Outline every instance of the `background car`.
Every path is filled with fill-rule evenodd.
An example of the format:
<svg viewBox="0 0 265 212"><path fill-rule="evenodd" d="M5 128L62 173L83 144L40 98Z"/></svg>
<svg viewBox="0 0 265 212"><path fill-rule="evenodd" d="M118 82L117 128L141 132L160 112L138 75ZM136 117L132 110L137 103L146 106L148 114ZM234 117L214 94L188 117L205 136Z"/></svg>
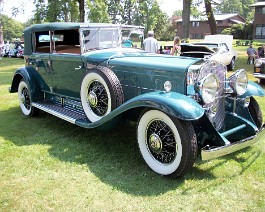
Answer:
<svg viewBox="0 0 265 212"><path fill-rule="evenodd" d="M184 56L203 58L207 58L213 61L217 61L222 63L227 66L228 70L233 70L235 66L235 62L237 58L237 53L232 48L233 35L209 35L204 37L206 38L201 42L195 42L191 44L181 44L181 55Z"/></svg>
<svg viewBox="0 0 265 212"><path fill-rule="evenodd" d="M141 48L144 37L144 27L137 26L97 23L49 23L34 25L24 30L25 47L24 52L25 66L16 70L9 92L18 92L19 105L24 115L29 116L37 115L39 110L44 111L71 123L84 128L96 128L102 130L112 129L119 124L132 123L136 125L136 136L139 148L145 162L154 171L159 174L174 178L185 175L192 167L197 157L207 160L225 155L246 147L257 141L259 132L263 127L261 110L254 96L265 96L264 91L260 86L248 80L245 70L238 70L228 78L226 77L227 69L222 63L205 59L158 54L145 52ZM124 46L122 40L130 40L132 45Z"/></svg>
<svg viewBox="0 0 265 212"><path fill-rule="evenodd" d="M9 57L19 57L23 58L24 46L24 44L20 42L16 42L15 41L14 46L13 48L10 48L10 50L8 54Z"/></svg>
<svg viewBox="0 0 265 212"><path fill-rule="evenodd" d="M254 77L258 78L260 83L265 84L265 58L259 58L255 60L254 65Z"/></svg>

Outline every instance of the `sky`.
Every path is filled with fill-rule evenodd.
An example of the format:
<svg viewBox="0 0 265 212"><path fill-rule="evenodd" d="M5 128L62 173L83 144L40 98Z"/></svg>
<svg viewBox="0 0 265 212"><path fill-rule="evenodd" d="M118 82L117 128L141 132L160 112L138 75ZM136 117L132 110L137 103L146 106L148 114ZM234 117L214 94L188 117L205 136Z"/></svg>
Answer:
<svg viewBox="0 0 265 212"><path fill-rule="evenodd" d="M33 0L4 0L4 14L9 15L9 17L11 13L11 9L14 5L18 5L22 4L19 2L23 2L24 4L24 8L23 6L24 13L22 14L20 14L13 18L21 22L25 22L32 17L33 13L32 12L35 8L34 4L33 3L32 4ZM183 9L182 8L182 0L158 0L159 3L161 7L161 10L165 12L170 16L172 15L174 11Z"/></svg>

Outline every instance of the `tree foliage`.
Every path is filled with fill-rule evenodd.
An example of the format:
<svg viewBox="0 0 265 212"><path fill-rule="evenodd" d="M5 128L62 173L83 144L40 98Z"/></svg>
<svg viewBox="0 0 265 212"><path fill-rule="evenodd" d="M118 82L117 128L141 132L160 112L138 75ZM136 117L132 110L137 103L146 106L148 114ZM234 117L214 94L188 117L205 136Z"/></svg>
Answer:
<svg viewBox="0 0 265 212"><path fill-rule="evenodd" d="M253 8L250 7L250 5L255 3L255 0L221 0L219 4L215 7L216 12L221 13L238 13L247 20L253 20L254 15L254 11Z"/></svg>
<svg viewBox="0 0 265 212"><path fill-rule="evenodd" d="M16 39L21 39L23 35L23 33L24 25L20 22L17 21L13 19L8 17L8 16L2 14L1 17L1 21L3 28L4 41L14 41Z"/></svg>

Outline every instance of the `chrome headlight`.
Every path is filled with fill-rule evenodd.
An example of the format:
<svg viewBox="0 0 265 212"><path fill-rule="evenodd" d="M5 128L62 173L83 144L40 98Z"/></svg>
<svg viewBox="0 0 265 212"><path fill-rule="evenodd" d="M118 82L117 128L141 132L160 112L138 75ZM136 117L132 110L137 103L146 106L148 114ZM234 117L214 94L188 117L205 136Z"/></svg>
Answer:
<svg viewBox="0 0 265 212"><path fill-rule="evenodd" d="M239 95L243 95L246 91L246 90L248 83L248 79L246 71L243 69L236 71L232 76L230 76L228 80L229 80L229 84L233 90L233 92L237 93Z"/></svg>
<svg viewBox="0 0 265 212"><path fill-rule="evenodd" d="M256 67L260 67L262 64L262 60L258 59L256 61L255 59L254 66Z"/></svg>
<svg viewBox="0 0 265 212"><path fill-rule="evenodd" d="M170 81L166 81L164 84L164 88L165 92L169 92L171 90L172 86L171 82Z"/></svg>
<svg viewBox="0 0 265 212"><path fill-rule="evenodd" d="M209 74L197 83L196 87L196 91L197 91L204 102L205 103L207 104L213 102L215 99L218 89L219 85L219 81L215 75L211 73L212 74Z"/></svg>

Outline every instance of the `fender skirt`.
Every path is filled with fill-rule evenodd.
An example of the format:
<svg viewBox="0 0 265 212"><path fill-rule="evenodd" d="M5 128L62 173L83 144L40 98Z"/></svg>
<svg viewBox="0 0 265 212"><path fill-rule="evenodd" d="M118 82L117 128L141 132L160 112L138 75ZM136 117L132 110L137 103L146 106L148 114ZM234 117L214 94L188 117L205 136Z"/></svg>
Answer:
<svg viewBox="0 0 265 212"><path fill-rule="evenodd" d="M159 110L164 112L179 119L184 120L197 120L201 118L204 114L204 109L194 100L182 94L173 92L166 93L161 91L159 92L153 92L144 94L136 97L126 102L98 121L91 123L86 122L83 120L77 120L75 124L82 127L87 128L93 128L104 124L112 119L116 119L125 112L132 109L141 107L144 108L151 108Z"/></svg>

